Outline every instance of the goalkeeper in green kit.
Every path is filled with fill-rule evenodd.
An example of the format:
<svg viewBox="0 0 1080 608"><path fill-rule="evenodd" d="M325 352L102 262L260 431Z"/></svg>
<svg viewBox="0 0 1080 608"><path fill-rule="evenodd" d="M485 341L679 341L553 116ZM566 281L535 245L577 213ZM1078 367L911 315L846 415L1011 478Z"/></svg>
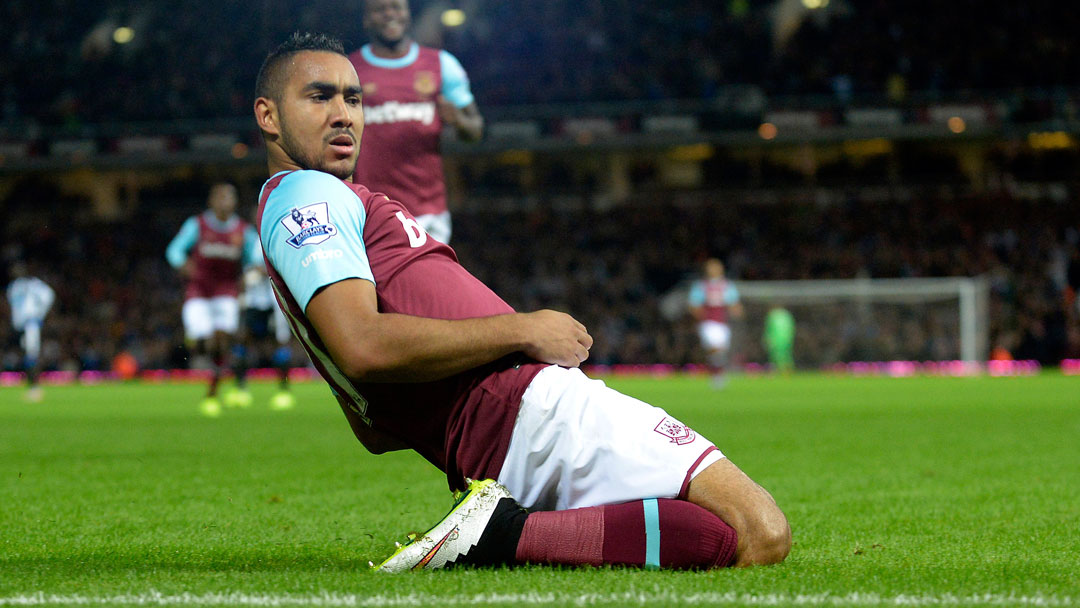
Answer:
<svg viewBox="0 0 1080 608"><path fill-rule="evenodd" d="M777 304L770 309L765 319L763 340L768 354L769 360L774 370L789 374L793 368L793 346L795 331L795 323L792 313Z"/></svg>

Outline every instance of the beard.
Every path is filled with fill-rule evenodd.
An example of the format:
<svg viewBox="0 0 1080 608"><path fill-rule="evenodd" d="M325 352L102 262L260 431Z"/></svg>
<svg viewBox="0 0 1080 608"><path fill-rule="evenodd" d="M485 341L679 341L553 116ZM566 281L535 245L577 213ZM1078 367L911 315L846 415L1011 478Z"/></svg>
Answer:
<svg viewBox="0 0 1080 608"><path fill-rule="evenodd" d="M329 165L321 154L308 150L302 143L293 137L287 126L287 122L283 114L278 114L281 125L281 145L283 149L292 160L303 169L316 170L330 174L342 180L347 180L353 173L354 167L337 167Z"/></svg>

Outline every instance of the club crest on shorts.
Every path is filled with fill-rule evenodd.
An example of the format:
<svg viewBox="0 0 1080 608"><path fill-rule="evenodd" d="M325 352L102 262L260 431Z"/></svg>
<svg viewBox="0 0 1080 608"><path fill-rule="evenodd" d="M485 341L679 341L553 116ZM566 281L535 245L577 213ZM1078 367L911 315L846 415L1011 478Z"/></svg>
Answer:
<svg viewBox="0 0 1080 608"><path fill-rule="evenodd" d="M696 438L696 433L688 427L680 422L669 417L664 417L653 430L664 436L669 438L671 442L680 445L685 445L693 442Z"/></svg>
<svg viewBox="0 0 1080 608"><path fill-rule="evenodd" d="M291 212L280 220L281 224L288 229L293 236L287 239L288 244L298 249L303 246L320 244L333 236L338 232L336 227L329 222L328 207L326 201L298 208L294 207Z"/></svg>

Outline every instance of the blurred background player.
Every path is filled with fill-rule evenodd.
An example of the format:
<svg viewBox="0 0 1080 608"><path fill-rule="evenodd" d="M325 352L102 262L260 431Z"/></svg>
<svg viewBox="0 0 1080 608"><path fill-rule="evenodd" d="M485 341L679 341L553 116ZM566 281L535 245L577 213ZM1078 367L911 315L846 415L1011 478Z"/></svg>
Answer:
<svg viewBox="0 0 1080 608"><path fill-rule="evenodd" d="M429 235L443 243L450 243L451 228L440 148L440 135L444 124L452 126L461 138L474 142L482 137L484 122L473 97L467 76L459 61L446 51L419 45L410 35L411 15L407 0L366 0L363 4L363 25L370 41L349 56L362 83L365 124L354 180L403 203Z"/></svg>
<svg viewBox="0 0 1080 608"><path fill-rule="evenodd" d="M290 410L295 404L295 398L289 390L288 374L292 355L290 346L291 330L283 313L276 303L270 279L264 268L252 266L244 272L243 312L244 316L243 339L240 343L237 355L239 375L244 376L252 361L270 361L278 373L279 389L271 398L270 407L275 410ZM257 254L262 257L260 247Z"/></svg>
<svg viewBox="0 0 1080 608"><path fill-rule="evenodd" d="M764 324L763 341L767 351L769 360L773 369L786 375L791 373L794 365L793 358L793 347L795 332L795 323L793 315L785 308L779 305L773 305L766 316Z"/></svg>
<svg viewBox="0 0 1080 608"><path fill-rule="evenodd" d="M200 412L211 417L219 415L222 405L217 396L219 381L239 325L239 306L238 299L243 268L260 262L258 238L253 227L236 215L237 197L236 187L228 183L219 183L211 186L208 197L208 210L186 220L167 248L166 257L171 266L179 271L186 283L182 317L186 340L196 357L209 357L212 373L207 395L200 405ZM251 404L252 397L246 389L244 369L236 369L237 388L226 395L226 405L243 407Z"/></svg>
<svg viewBox="0 0 1080 608"><path fill-rule="evenodd" d="M41 347L41 331L43 322L55 299L55 292L43 280L31 275L25 262L15 262L11 268L12 281L9 285L6 293L11 311L12 325L18 337L24 354L23 365L29 387L24 397L30 402L40 402L43 397L43 391L38 383L39 370L38 366Z"/></svg>
<svg viewBox="0 0 1080 608"><path fill-rule="evenodd" d="M714 387L721 388L725 382L724 369L727 364L731 340L731 332L728 322L728 318L739 319L743 312L736 286L726 279L724 265L719 259L711 258L704 263L704 278L695 282L692 286L689 295L689 303L691 312L698 323L699 338L706 353L706 362L713 379Z"/></svg>

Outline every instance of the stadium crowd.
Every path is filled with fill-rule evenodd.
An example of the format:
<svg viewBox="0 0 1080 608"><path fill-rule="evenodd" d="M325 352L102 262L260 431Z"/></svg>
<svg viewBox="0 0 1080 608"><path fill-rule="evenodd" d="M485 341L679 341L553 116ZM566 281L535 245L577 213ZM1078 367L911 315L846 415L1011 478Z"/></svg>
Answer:
<svg viewBox="0 0 1080 608"><path fill-rule="evenodd" d="M523 3L482 0L467 3L469 19L458 28L432 27L445 3L412 0L420 41L445 47L467 65L479 105L658 99L708 99L729 84L757 85L769 96L820 94L843 104L856 96L899 99L909 92L961 94L970 91L1056 90L1078 84L1080 49L1074 42L1080 16L1049 0L1019 3L998 0L951 2L834 1L818 12L780 9L790 3L635 0L556 1ZM251 81L268 47L294 29L317 29L333 33L356 47L363 41L359 1L340 3L221 3L156 1L81 3L68 0L8 0L0 8L6 35L0 38L0 131L14 137L35 125L64 126L77 131L83 124L247 116L250 109ZM132 28L127 43L114 43L114 31L121 26ZM1016 110L1038 112L1016 93Z"/></svg>
<svg viewBox="0 0 1080 608"><path fill-rule="evenodd" d="M1080 283L1077 190L1023 197L1002 186L976 195L958 186L877 197L846 193L823 205L804 195L763 203L720 190L637 198L605 211L587 210L587 192L558 192L581 203L566 210L540 195L538 205L507 212L485 211L482 203L456 213L454 243L465 265L521 310L549 306L575 312L595 334L592 363L688 363L701 359L690 318L669 319L660 312L663 295L693 274L708 253L721 253L735 279L778 279L984 275L992 281L991 342L1014 356L1052 362L1080 354L1080 321L1074 301ZM469 19L461 28L430 27L432 14L446 3L411 0L420 40L447 48L467 67L479 106L620 100L708 99L730 84L754 84L771 96L817 95L842 104L861 95L896 100L911 92L960 96L969 91L1005 91L1015 103L1015 120L1040 113L1024 103L1025 91L1064 91L1078 83L1080 47L1073 42L1080 16L1048 0L1020 3L1002 0L892 3L834 0L818 12L780 10L791 3L598 0L518 3L484 0L466 2ZM241 117L250 115L252 79L267 49L293 29L318 29L337 34L353 46L361 43L360 3L243 3L10 0L0 5L6 35L0 38L0 141L32 135L39 126L78 130L88 124ZM86 202L66 196L44 180L28 179L4 192L0 279L6 279L8 261L27 256L58 296L46 325L44 363L51 369L104 369L119 352L131 352L143 367L181 367L186 364L179 319L180 283L161 250L185 214L199 210L205 192L199 183L163 202L158 192L145 195L142 206L122 220L104 221L84 212ZM836 346L830 325L801 319L796 352L823 352L832 344L825 359L853 359L872 351L857 334ZM914 358L947 356L953 336L942 319L921 326L897 316L880 336L902 334L923 349ZM7 334L0 336L3 369L16 369L18 356ZM119 26L131 27L131 39L122 45L113 38ZM706 226L731 227L713 234Z"/></svg>
<svg viewBox="0 0 1080 608"><path fill-rule="evenodd" d="M710 252L723 252L731 277L742 280L962 276L984 275L991 281L991 344L1021 358L1055 364L1063 358L1080 356L1080 318L1074 296L1080 288L1080 211L1069 196L1030 199L1007 195L966 195L939 188L881 200L853 194L826 205L801 197L764 204L696 193L672 196L661 202L645 196L604 211L552 209L549 205L502 213L478 211L460 212L455 247L464 265L522 311L548 307L571 311L588 326L595 339L590 364L687 364L701 361L693 321L686 315L664 315L663 297L699 270L698 263ZM186 367L180 322L181 280L166 264L162 251L178 220L172 216L200 209L201 194L163 214L150 203L122 222L101 222L77 211L81 201L67 200L55 191L24 190L15 194L59 202L31 212L15 213L3 230L5 260L30 255L40 276L55 288L58 300L45 324L43 361L47 369L87 370L108 369L117 353L132 353L142 368ZM917 360L957 357L954 318L897 312L876 318L873 337L847 329L840 310L824 308L814 316L798 315L796 357L801 366L873 358L873 353L896 352ZM2 336L4 369L18 368L18 355L8 336ZM741 354L744 361L763 361L759 348ZM761 328L741 327L754 343Z"/></svg>

